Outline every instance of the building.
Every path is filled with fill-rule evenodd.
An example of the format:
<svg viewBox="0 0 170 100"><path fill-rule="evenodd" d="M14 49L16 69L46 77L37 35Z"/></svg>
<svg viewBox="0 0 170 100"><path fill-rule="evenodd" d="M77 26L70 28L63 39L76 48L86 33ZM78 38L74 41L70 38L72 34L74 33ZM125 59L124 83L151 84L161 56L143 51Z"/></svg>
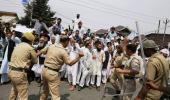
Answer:
<svg viewBox="0 0 170 100"><path fill-rule="evenodd" d="M116 27L115 26L115 31L123 36L128 36L131 32L132 31L128 28L120 25Z"/></svg>
<svg viewBox="0 0 170 100"><path fill-rule="evenodd" d="M18 19L17 13L13 12L0 11L0 18L1 22L5 22L6 23L7 22L12 23L16 23Z"/></svg>
<svg viewBox="0 0 170 100"><path fill-rule="evenodd" d="M170 34L162 34L153 33L146 35L146 38L150 39L155 41L157 45L159 45L161 47L167 47L170 42Z"/></svg>
<svg viewBox="0 0 170 100"><path fill-rule="evenodd" d="M108 33L109 31L105 29L100 29L96 31L95 34L100 37L101 37L105 34L103 33Z"/></svg>

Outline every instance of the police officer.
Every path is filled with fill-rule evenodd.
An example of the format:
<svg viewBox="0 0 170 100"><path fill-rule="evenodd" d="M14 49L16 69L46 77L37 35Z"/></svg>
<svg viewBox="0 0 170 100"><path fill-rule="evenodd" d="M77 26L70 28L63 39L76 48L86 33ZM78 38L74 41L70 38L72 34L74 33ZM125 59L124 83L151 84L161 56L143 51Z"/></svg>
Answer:
<svg viewBox="0 0 170 100"><path fill-rule="evenodd" d="M40 98L40 100L46 100L48 96L50 90L52 100L60 100L59 86L60 84L59 71L63 64L65 63L71 66L80 60L80 59L83 55L82 53L78 53L78 56L73 60L70 59L68 54L65 48L66 48L69 43L69 37L65 35L61 35L60 38L60 44L52 45L51 45L47 48L41 51L41 53L45 53L46 51L46 58L44 63L44 67L42 71L43 81L44 81L43 86L43 92Z"/></svg>
<svg viewBox="0 0 170 100"><path fill-rule="evenodd" d="M123 69L116 69L117 72L121 74L124 74L125 82L125 93L130 93L135 92L136 88L136 81L135 77L138 73L139 75L140 67L140 62L138 58L138 55L135 54L137 46L133 44L128 44L126 47L126 54L128 58L128 60L125 65L125 68ZM124 99L126 100L130 100L132 95L128 95L124 96Z"/></svg>
<svg viewBox="0 0 170 100"><path fill-rule="evenodd" d="M125 63L128 59L123 52L123 48L119 45L117 47L117 52L115 58L112 59L114 60L113 63L114 69L112 70L112 74L110 78L110 82L111 82L113 87L115 88L116 92L116 94L120 94L121 90L123 90L124 85L123 87L124 79L123 74L118 73L116 69L122 69L124 66L124 61Z"/></svg>
<svg viewBox="0 0 170 100"><path fill-rule="evenodd" d="M151 57L148 60L148 62L146 66L146 81L149 82L153 82L158 86L162 86L166 85L166 81L168 77L169 73L169 65L167 61L163 55L157 52L158 45L157 47L156 43L152 40L145 40L143 43L144 53L146 57ZM148 89L145 84L140 92L137 98L136 99L136 100L140 100L143 96L144 98L144 100L159 100L162 94L163 93L157 90L149 89Z"/></svg>
<svg viewBox="0 0 170 100"><path fill-rule="evenodd" d="M18 44L14 49L13 54L12 52L11 62L9 64L9 70L10 68L8 75L11 81L12 85L11 94L10 92L9 100L16 100L16 99L18 95L19 100L28 100L28 87L27 74L26 72L29 67L37 63L37 57L35 52L32 46L31 45L35 38L33 34L31 33L25 33L22 38L22 43Z"/></svg>

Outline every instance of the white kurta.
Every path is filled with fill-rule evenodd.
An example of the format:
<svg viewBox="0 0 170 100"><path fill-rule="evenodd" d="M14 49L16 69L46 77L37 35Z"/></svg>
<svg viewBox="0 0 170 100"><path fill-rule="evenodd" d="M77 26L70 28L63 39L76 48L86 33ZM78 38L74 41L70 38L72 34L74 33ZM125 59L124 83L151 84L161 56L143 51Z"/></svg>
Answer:
<svg viewBox="0 0 170 100"><path fill-rule="evenodd" d="M99 52L98 53L96 49L94 49L93 52L93 56L96 56L96 59L93 59L93 75L101 75L102 67L103 63L105 59L105 55L103 50L102 50Z"/></svg>
<svg viewBox="0 0 170 100"><path fill-rule="evenodd" d="M4 56L4 58L3 58L0 72L1 74L8 73L9 66L8 65L8 57L7 59L8 53L8 46L7 46Z"/></svg>
<svg viewBox="0 0 170 100"><path fill-rule="evenodd" d="M4 59L2 61L1 69L0 70L0 74L2 74L1 77L1 83L9 81L8 80L7 74L9 69L8 62L8 45L5 52Z"/></svg>
<svg viewBox="0 0 170 100"><path fill-rule="evenodd" d="M92 55L89 50L88 48L83 48L84 57L81 59L84 66L82 70L82 77L81 77L79 86L83 87L85 83L87 87L88 85L89 87L90 78L92 71Z"/></svg>
<svg viewBox="0 0 170 100"><path fill-rule="evenodd" d="M77 75L78 66L79 62L75 63L74 65L70 66L68 66L68 76L69 80L68 78L69 82L72 82L73 85L76 85L76 81ZM72 47L70 52L69 55L71 60L75 59L77 57L78 53L78 48L76 47L75 51L73 47Z"/></svg>

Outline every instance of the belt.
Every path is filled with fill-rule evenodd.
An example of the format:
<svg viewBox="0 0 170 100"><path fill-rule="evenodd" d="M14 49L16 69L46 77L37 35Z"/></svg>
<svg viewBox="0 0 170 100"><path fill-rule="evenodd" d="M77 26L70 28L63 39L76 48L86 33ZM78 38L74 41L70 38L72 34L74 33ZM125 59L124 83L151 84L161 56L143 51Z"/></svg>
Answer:
<svg viewBox="0 0 170 100"><path fill-rule="evenodd" d="M131 79L132 80L136 78L132 76L131 76L124 76L125 79Z"/></svg>
<svg viewBox="0 0 170 100"><path fill-rule="evenodd" d="M46 66L43 66L46 68L53 71L58 72L60 71L58 69L54 69Z"/></svg>
<svg viewBox="0 0 170 100"><path fill-rule="evenodd" d="M14 71L25 72L26 74L27 70L27 69L19 67L18 68L16 67L10 66L9 70L10 69Z"/></svg>

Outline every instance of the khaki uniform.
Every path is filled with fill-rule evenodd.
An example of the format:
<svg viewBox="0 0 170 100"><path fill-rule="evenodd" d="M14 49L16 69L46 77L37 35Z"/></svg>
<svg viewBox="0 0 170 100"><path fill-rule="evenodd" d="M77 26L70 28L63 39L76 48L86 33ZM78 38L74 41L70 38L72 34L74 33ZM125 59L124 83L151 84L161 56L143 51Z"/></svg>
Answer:
<svg viewBox="0 0 170 100"><path fill-rule="evenodd" d="M117 73L116 69L122 67L123 66L123 62L126 62L127 61L127 57L126 57L122 54L120 55L119 55L115 58L114 63L114 67L115 67L112 71L112 73L110 81L116 90L118 91L122 90L124 86L123 87L124 79L123 74Z"/></svg>
<svg viewBox="0 0 170 100"><path fill-rule="evenodd" d="M166 84L165 79L165 74L167 78L169 74L169 65L165 58L161 55L162 54L157 53L155 54L149 58L146 69L146 78L147 80L155 82L156 85L158 86L162 86ZM162 92L156 90L150 89L147 93L146 98L145 96L145 100L159 100L162 94ZM165 72L164 70L165 68Z"/></svg>
<svg viewBox="0 0 170 100"><path fill-rule="evenodd" d="M136 79L134 78L138 75L133 76L135 75L131 76L133 75L128 75L124 74L125 82L125 91L124 89L125 93L131 93L135 92L136 88ZM132 54L134 55L131 55L130 59L126 62L125 69L138 71L139 73L140 69L140 62L138 58L138 55ZM124 100L130 100L132 96L132 95L133 94L124 96Z"/></svg>
<svg viewBox="0 0 170 100"><path fill-rule="evenodd" d="M70 64L71 61L67 52L65 48L60 44L56 45L53 45L49 46L45 51L45 49L41 52L47 51L46 58L44 63L44 67L42 73L44 84L43 88L43 92L40 98L40 100L46 100L48 97L49 91L50 91L52 99L53 100L60 100L60 95L59 91L60 79L58 74L59 74L58 72L60 68L61 68L64 63L69 64Z"/></svg>
<svg viewBox="0 0 170 100"><path fill-rule="evenodd" d="M36 54L34 50L31 46L31 45L28 44L23 42L23 43L18 44L14 49L13 54L12 52L11 62L9 64L9 70L10 68L8 75L11 81L12 85L11 94L10 92L9 100L16 100L18 94L18 96L19 100L28 100L28 84L26 70L27 69L32 65L37 63L37 58Z"/></svg>

